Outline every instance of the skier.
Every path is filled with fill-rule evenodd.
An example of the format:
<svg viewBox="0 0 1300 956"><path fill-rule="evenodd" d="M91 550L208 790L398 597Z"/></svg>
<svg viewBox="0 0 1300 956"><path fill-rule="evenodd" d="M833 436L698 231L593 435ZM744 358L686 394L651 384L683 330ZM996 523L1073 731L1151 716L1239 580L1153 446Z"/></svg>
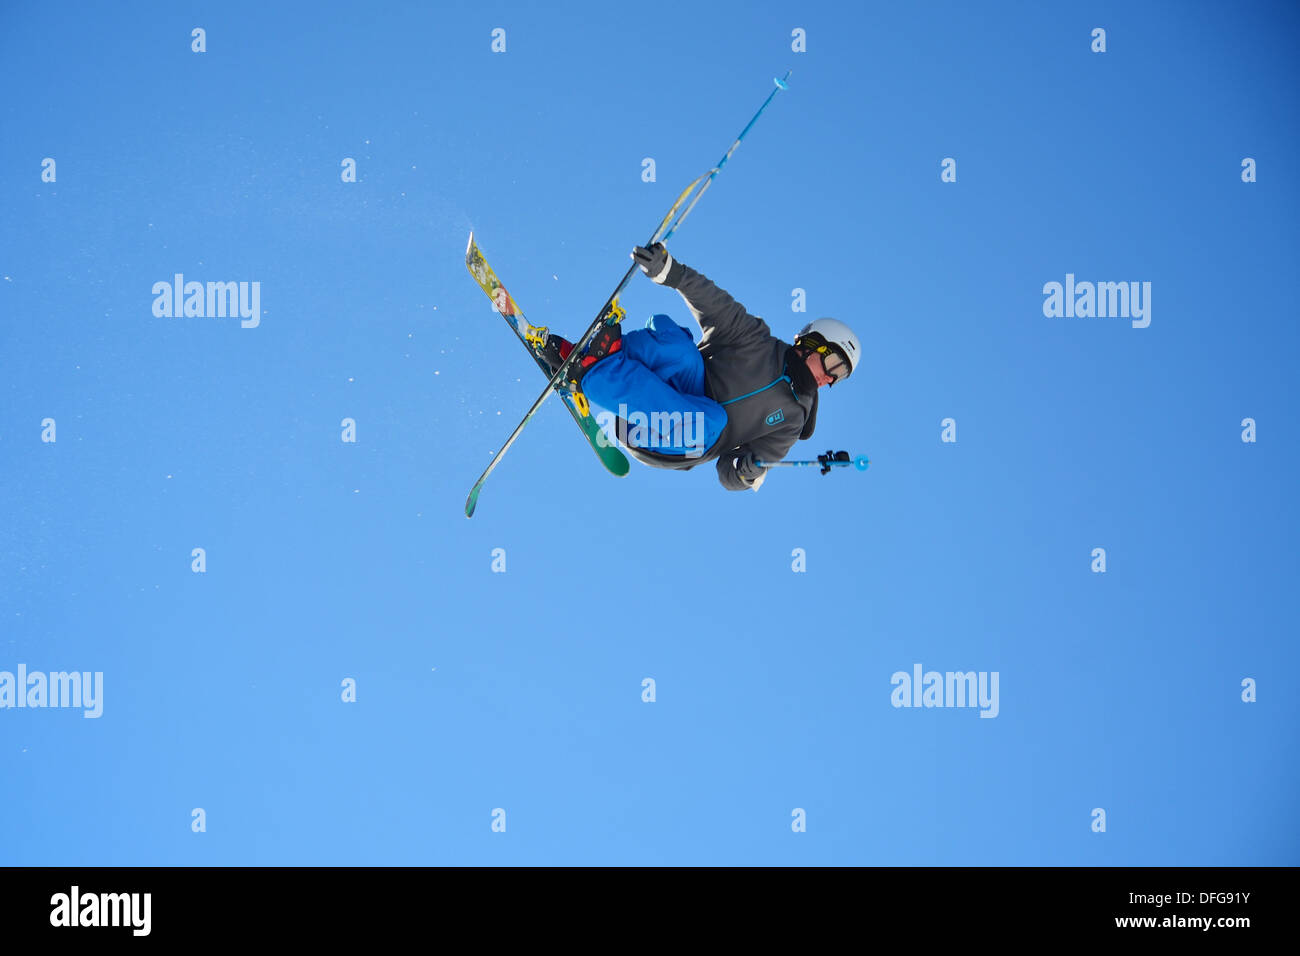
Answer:
<svg viewBox="0 0 1300 956"><path fill-rule="evenodd" d="M615 414L616 435L633 457L652 467L687 469L714 458L720 482L729 490L760 489L768 469L756 463L781 460L797 440L811 438L815 427L819 388L846 379L860 362L860 344L852 329L833 318L820 318L803 327L790 345L770 333L769 327L701 273L673 259L661 243L637 248L630 255L651 280L679 292L703 332L697 348L691 332L661 313L650 318L645 329L622 333L619 323L604 325L568 373L590 401ZM552 333L542 353L554 373L572 352L572 343Z"/></svg>

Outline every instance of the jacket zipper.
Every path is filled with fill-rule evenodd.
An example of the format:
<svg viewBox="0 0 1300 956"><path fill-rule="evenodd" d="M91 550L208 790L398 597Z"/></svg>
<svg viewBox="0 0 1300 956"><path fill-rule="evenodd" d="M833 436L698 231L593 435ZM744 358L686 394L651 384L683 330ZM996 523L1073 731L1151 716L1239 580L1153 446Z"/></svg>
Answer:
<svg viewBox="0 0 1300 956"><path fill-rule="evenodd" d="M783 381L790 385L792 396L798 402L797 394L794 390L790 376L783 374L781 377L775 380L768 385L736 398L720 403L724 407L739 401L761 393L775 386Z"/></svg>

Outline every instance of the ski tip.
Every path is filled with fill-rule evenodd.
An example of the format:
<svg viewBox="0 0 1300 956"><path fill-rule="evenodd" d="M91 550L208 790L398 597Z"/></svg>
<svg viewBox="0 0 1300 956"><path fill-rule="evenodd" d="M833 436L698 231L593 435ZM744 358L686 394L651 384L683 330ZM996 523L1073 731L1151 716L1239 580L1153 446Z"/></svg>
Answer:
<svg viewBox="0 0 1300 956"><path fill-rule="evenodd" d="M788 90L789 88L788 79L793 70L786 72L785 78L774 78L774 83L780 90Z"/></svg>
<svg viewBox="0 0 1300 956"><path fill-rule="evenodd" d="M465 504L465 515L467 519L473 517L476 507L480 489L476 487L471 492Z"/></svg>
<svg viewBox="0 0 1300 956"><path fill-rule="evenodd" d="M466 249L466 255L468 256L470 251L474 246L474 233L471 229Z"/></svg>

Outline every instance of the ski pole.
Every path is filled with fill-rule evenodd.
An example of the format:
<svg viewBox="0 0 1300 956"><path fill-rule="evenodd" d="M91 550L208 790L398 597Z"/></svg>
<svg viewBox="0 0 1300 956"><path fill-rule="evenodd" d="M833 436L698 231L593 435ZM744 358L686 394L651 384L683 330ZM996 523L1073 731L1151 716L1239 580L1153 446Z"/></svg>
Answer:
<svg viewBox="0 0 1300 956"><path fill-rule="evenodd" d="M665 243L684 222L689 214L738 147L743 139L779 91L789 89L788 80L793 70L788 70L784 78L774 78L775 89L773 90L718 163L710 172L706 181L698 193L676 221L658 241Z"/></svg>
<svg viewBox="0 0 1300 956"><path fill-rule="evenodd" d="M582 337L575 344L568 357L553 374L544 391L535 401L503 445L496 453L470 491L465 507L466 518L473 517L478 498L487 479L517 439L531 419L550 396L565 381L569 369L602 326L615 301L638 268L634 263L627 271ZM673 234L696 204L778 91L788 89L788 77L792 71L787 71L785 78L774 79L775 88L729 148L717 165L691 183L676 200L645 246L663 241ZM705 184L671 227L671 219L701 181Z"/></svg>
<svg viewBox="0 0 1300 956"><path fill-rule="evenodd" d="M772 462L757 460L753 463L759 467L775 467L779 466L794 467L801 467L820 466L820 473L824 475L830 473L833 467L845 467L851 465L860 471L866 471L870 462L868 456L860 455L855 458L850 458L849 453L845 451L836 452L829 450L824 454L819 456L814 460L784 460Z"/></svg>

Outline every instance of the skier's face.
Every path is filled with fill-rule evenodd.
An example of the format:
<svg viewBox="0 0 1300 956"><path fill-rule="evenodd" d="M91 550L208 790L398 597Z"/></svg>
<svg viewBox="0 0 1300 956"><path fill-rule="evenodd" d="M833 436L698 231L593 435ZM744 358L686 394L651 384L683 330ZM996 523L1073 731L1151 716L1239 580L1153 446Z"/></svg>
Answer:
<svg viewBox="0 0 1300 956"><path fill-rule="evenodd" d="M835 380L832 376L828 375L824 366L821 354L816 352L810 352L806 359L807 365L815 380L818 387L828 386L832 384Z"/></svg>

